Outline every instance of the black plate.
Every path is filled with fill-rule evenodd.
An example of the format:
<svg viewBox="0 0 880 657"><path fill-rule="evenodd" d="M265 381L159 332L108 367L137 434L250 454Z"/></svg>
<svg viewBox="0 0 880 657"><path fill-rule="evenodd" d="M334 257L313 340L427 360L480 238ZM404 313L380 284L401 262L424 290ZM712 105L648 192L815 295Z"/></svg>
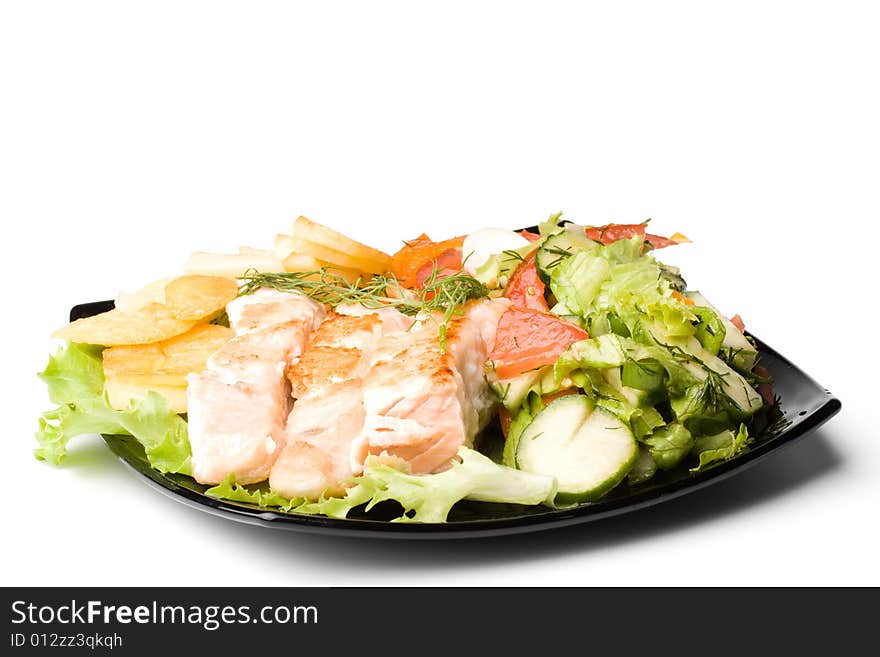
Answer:
<svg viewBox="0 0 880 657"><path fill-rule="evenodd" d="M140 444L130 438L104 435L104 440L121 460L155 489L191 507L229 519L256 525L317 533L389 538L430 539L467 538L529 532L586 522L637 510L698 490L743 471L762 459L808 434L839 412L841 403L791 362L756 338L762 364L772 373L782 416L768 429L757 437L750 449L736 458L700 473L692 474L685 468L658 473L648 484L631 489L623 483L599 502L558 510L541 507L482 503L465 501L456 504L446 524L390 523L389 519L399 515L399 508L376 508L368 514L354 510L348 519L336 519L271 511L253 505L217 500L203 493L208 488L183 475L163 474L149 467ZM71 320L107 311L113 307L112 300L78 305L70 311Z"/></svg>

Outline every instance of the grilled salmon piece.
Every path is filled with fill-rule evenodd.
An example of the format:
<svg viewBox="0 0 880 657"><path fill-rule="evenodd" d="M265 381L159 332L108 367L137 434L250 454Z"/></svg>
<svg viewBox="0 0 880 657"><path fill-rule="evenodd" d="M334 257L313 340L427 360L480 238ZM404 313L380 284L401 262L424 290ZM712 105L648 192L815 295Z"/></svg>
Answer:
<svg viewBox="0 0 880 657"><path fill-rule="evenodd" d="M261 289L251 295L239 298L227 304L227 313L237 336L209 358L205 372L189 375L187 388L189 436L192 448L193 477L202 484L217 484L233 473L238 483L255 483L265 479L285 442L285 423L291 405L290 388L286 374L290 362L299 358L307 346L311 333L325 315L324 307L301 294Z"/></svg>
<svg viewBox="0 0 880 657"><path fill-rule="evenodd" d="M504 299L469 303L463 316L452 319L446 328L446 352L441 349L435 323L428 321L407 332L390 334L380 341L369 372L364 379L365 430L352 444L352 460L362 464L368 455L388 455L406 460L412 473L421 474L439 471L449 467L461 445L471 446L476 435L490 420L496 403L485 379L484 366L488 356L488 343L494 340L494 328L508 304Z"/></svg>
<svg viewBox="0 0 880 657"><path fill-rule="evenodd" d="M324 389L344 381L362 378L368 369L373 351L383 333L383 323L376 314L350 316L330 313L313 336L310 347L291 368L289 373L294 399L320 395Z"/></svg>
<svg viewBox="0 0 880 657"><path fill-rule="evenodd" d="M284 427L290 401L283 386L270 386L247 382L228 382L221 373L208 370L199 375L192 375L187 389L189 436L193 456L192 461L194 479L204 484L220 484L231 472L238 483L253 483L265 480L278 450L278 437L284 435ZM283 368L278 368L278 377L283 381Z"/></svg>
<svg viewBox="0 0 880 657"><path fill-rule="evenodd" d="M287 443L272 468L269 480L271 489L287 497L316 499L322 495L337 495L343 493L345 483L355 475L349 456L351 442L362 430L364 416L363 393L360 380L354 379L323 388L321 395L302 398L296 402L287 424Z"/></svg>
<svg viewBox="0 0 880 657"><path fill-rule="evenodd" d="M362 312L352 309L351 314L331 313L314 334L310 348L290 369L292 393L296 401L287 421L286 444L270 474L270 488L287 497L319 498L322 494L334 495L342 492L346 483L361 470L362 464L351 461L351 445L362 434L364 414L362 377L368 372L376 348L384 335L399 332L413 321L390 308L377 312Z"/></svg>

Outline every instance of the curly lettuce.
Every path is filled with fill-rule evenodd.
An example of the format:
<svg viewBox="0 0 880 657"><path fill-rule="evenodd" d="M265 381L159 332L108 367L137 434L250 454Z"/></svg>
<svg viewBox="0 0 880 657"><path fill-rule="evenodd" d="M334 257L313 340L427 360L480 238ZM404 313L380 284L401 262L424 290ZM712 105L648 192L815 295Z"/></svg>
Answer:
<svg viewBox="0 0 880 657"><path fill-rule="evenodd" d="M496 464L487 457L472 449L461 447L458 452L461 461L445 471L437 474L413 475L399 471L373 458L368 459L363 474L353 479L344 496L323 498L316 501L288 500L274 493L240 486L229 478L221 484L207 490L205 494L218 498L276 508L294 513L323 515L335 518L345 518L352 509L364 504L366 511L383 501L394 500L405 510L394 522L444 523L453 505L464 499L478 501L533 505L551 501L556 494L556 480L552 477L527 473Z"/></svg>
<svg viewBox="0 0 880 657"><path fill-rule="evenodd" d="M697 472L705 470L714 465L732 458L746 449L750 440L749 432L745 424L740 424L739 429L735 432L731 430L727 430L714 435L697 438L692 449L700 461L696 467L691 468L691 472Z"/></svg>
<svg viewBox="0 0 880 657"><path fill-rule="evenodd" d="M132 401L126 409L111 408L103 389L102 346L69 343L60 347L51 357L45 370L38 375L47 385L51 401L59 406L41 415L36 438L39 446L35 451L35 457L58 466L66 458L68 441L79 435L90 434L130 435L143 445L150 466L162 472L191 474L191 453L185 420L171 410L168 401L153 391L140 401Z"/></svg>

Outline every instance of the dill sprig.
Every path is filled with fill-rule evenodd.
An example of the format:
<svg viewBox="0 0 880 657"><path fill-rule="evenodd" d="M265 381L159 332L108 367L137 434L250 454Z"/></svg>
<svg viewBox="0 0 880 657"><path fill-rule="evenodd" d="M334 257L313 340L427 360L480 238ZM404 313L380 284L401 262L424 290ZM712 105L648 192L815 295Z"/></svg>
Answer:
<svg viewBox="0 0 880 657"><path fill-rule="evenodd" d="M368 279L360 278L351 283L328 266L311 272L267 273L249 269L242 277L239 296L250 294L260 288L270 288L285 292L298 292L333 308L341 304L356 303L370 309L393 308L404 314L434 321L438 326L440 347L445 353L447 325L454 316L463 314L463 306L469 300L487 297L490 292L481 282L462 271L448 276L441 276L435 263L433 271L420 289L409 289L402 286L393 274L375 275Z"/></svg>

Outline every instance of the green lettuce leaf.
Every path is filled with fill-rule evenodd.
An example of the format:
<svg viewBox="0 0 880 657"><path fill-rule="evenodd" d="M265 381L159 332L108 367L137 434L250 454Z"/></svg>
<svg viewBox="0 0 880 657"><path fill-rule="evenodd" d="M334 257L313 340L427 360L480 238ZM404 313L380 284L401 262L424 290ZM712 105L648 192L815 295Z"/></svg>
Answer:
<svg viewBox="0 0 880 657"><path fill-rule="evenodd" d="M593 251L581 251L563 260L551 273L550 287L559 303L559 308L553 308L558 315L562 308L588 318L603 283L611 276L612 266L605 258L595 256Z"/></svg>
<svg viewBox="0 0 880 657"><path fill-rule="evenodd" d="M191 474L191 454L185 420L171 410L168 401L151 391L144 400L132 402L127 409L119 410L111 407L103 390L104 379L101 359L102 347L69 343L52 355L46 369L38 375L48 386L50 398L58 407L43 414L36 435L39 446L35 451L35 456L54 465L60 464L65 459L68 442L76 436L97 433L113 435L130 435L142 444L151 466L160 471Z"/></svg>
<svg viewBox="0 0 880 657"><path fill-rule="evenodd" d="M723 377L712 370L707 370L706 378L701 382L687 389L684 395L671 400L671 406L677 420L695 435L714 434L732 426L736 426L751 415L754 411L742 409L728 393Z"/></svg>
<svg viewBox="0 0 880 657"><path fill-rule="evenodd" d="M558 232L564 228L559 226L559 222L563 214L561 211L552 215L550 215L548 219L538 225L539 234L543 237L545 237Z"/></svg>
<svg viewBox="0 0 880 657"><path fill-rule="evenodd" d="M664 386L672 395L681 394L699 381L671 351L662 346L641 344L632 339L613 334L606 334L597 337L575 342L560 356L554 367L554 375L560 379L577 369L588 368L616 368L632 362L643 362L652 369L658 366L664 369L667 376Z"/></svg>
<svg viewBox="0 0 880 657"><path fill-rule="evenodd" d="M689 454L694 445L694 439L688 430L678 423L673 423L649 435L644 441L649 448L656 464L660 468L666 470L670 469L677 465L683 458Z"/></svg>
<svg viewBox="0 0 880 657"><path fill-rule="evenodd" d="M627 475L627 480L630 485L636 485L644 483L650 480L656 472L657 466L650 450L645 445L640 445L640 451L639 456L632 468Z"/></svg>
<svg viewBox="0 0 880 657"><path fill-rule="evenodd" d="M285 511L289 511L303 504L304 500L300 498L289 499L265 488L250 488L236 483L233 474L229 474L223 482L205 491L206 495L220 499L257 505L264 508L279 508Z"/></svg>
<svg viewBox="0 0 880 657"><path fill-rule="evenodd" d="M549 502L555 496L556 483L553 477L532 474L498 465L480 453L462 446L458 452L461 462L438 474L412 475L401 472L372 458L368 460L363 475L353 480L354 485L347 490L345 497L324 499L299 505L292 510L297 513L321 514L339 518L345 517L352 508L367 503L366 510L383 501L394 500L403 506L404 514L395 520L399 522L444 523L453 505L463 499L481 501L533 505Z"/></svg>
<svg viewBox="0 0 880 657"><path fill-rule="evenodd" d="M614 332L628 337L639 320L646 316L664 325L667 334L675 336L689 336L694 334L697 317L686 304L673 297L674 286L664 274L664 268L650 255L643 252L644 241L639 235L578 252L562 261L554 270L551 276L550 287L559 302L559 307L584 318L593 335L604 333L613 328Z"/></svg>
<svg viewBox="0 0 880 657"><path fill-rule="evenodd" d="M721 461L730 459L746 449L749 439L748 429L744 424L740 424L738 431L727 430L714 435L701 437L696 440L692 452L698 455L699 463L696 467L690 469L692 473L705 470Z"/></svg>

